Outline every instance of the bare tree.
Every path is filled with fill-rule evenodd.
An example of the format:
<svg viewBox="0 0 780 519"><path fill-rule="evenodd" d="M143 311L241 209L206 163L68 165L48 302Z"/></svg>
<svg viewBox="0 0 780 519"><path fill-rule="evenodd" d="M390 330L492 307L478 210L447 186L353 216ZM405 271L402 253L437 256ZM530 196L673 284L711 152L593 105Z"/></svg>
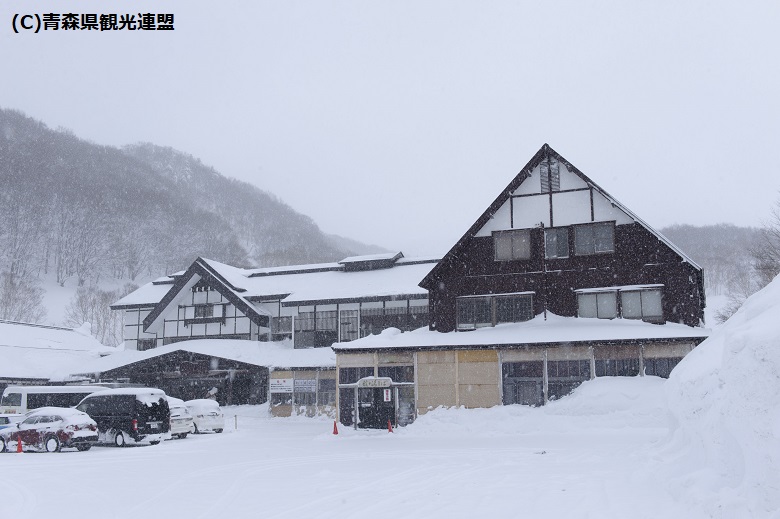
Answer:
<svg viewBox="0 0 780 519"><path fill-rule="evenodd" d="M780 272L780 200L778 200L772 209L770 219L760 228L760 241L750 249L751 263L750 269L740 271L738 275L734 276L729 284L727 305L715 314L715 318L720 322L724 322L739 309L747 298L770 283Z"/></svg>
<svg viewBox="0 0 780 519"><path fill-rule="evenodd" d="M21 322L39 323L43 321L46 315L46 311L42 304L43 300L44 290L26 279L18 277L8 272L3 272L0 276L0 319Z"/></svg>
<svg viewBox="0 0 780 519"><path fill-rule="evenodd" d="M111 310L110 305L125 295L137 289L137 285L127 283L122 289L112 290L102 290L95 286L83 286L79 288L66 309L66 325L74 327L80 326L86 322L90 323L92 335L101 343L108 346L117 346L122 340L122 313Z"/></svg>

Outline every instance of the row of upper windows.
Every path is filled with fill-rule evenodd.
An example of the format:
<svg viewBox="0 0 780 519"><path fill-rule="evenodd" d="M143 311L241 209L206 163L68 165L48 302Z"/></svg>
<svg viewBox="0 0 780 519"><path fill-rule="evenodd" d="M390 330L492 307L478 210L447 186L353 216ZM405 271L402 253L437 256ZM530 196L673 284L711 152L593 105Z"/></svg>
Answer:
<svg viewBox="0 0 780 519"><path fill-rule="evenodd" d="M573 236L574 254L580 256L614 252L614 222L598 222L600 223L583 224L566 227L549 228L544 230L544 243L545 257L550 259L570 257L570 229L573 229ZM493 233L494 245L494 257L496 261L526 260L532 257L531 229L520 229L507 231L497 231Z"/></svg>
<svg viewBox="0 0 780 519"><path fill-rule="evenodd" d="M620 317L628 319L639 319L652 322L663 322L663 317L661 288L625 289L615 289L595 292L581 292L577 294L578 317L609 319ZM457 330L472 330L477 328L494 326L498 324L527 321L534 317L533 300L533 293L506 295L464 296L456 299Z"/></svg>

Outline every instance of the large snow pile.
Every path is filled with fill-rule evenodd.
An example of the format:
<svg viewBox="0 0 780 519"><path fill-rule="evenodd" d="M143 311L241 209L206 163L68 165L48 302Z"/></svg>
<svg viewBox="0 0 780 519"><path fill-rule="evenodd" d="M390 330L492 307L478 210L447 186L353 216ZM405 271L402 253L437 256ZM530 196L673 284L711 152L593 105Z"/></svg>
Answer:
<svg viewBox="0 0 780 519"><path fill-rule="evenodd" d="M656 428L660 425L666 425L668 412L663 392L664 379L649 376L645 377L601 377L585 382L570 395L541 407L515 405L473 409L457 408L445 409L439 408L422 415L409 427L397 429L402 434L436 437L452 435L474 434L496 436L525 434L546 431L557 434L575 433L585 428L600 432L622 429L629 423L636 428Z"/></svg>
<svg viewBox="0 0 780 519"><path fill-rule="evenodd" d="M780 278L776 278L770 285L747 300L740 310L683 360L672 373L665 389L672 415L677 421L670 446L661 454L665 457L675 456L670 483L682 498L706 506L713 517L780 517Z"/></svg>

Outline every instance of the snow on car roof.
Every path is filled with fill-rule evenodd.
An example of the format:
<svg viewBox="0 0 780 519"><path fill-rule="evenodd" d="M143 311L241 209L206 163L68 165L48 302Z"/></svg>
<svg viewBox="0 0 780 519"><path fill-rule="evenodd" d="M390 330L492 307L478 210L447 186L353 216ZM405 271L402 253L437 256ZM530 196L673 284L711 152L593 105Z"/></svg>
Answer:
<svg viewBox="0 0 780 519"><path fill-rule="evenodd" d="M192 399L194 400L189 400L183 403L188 407L199 408L219 408L219 405L217 401L209 399Z"/></svg>
<svg viewBox="0 0 780 519"><path fill-rule="evenodd" d="M25 417L41 415L57 415L64 418L72 416L83 416L87 414L74 408L58 407L42 407L26 412Z"/></svg>

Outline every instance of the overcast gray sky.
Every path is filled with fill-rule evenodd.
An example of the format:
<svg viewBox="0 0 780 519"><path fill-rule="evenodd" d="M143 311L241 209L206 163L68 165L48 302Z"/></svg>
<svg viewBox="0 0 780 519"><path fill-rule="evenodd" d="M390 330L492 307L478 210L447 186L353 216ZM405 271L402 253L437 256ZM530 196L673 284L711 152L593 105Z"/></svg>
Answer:
<svg viewBox="0 0 780 519"><path fill-rule="evenodd" d="M47 2L4 0L0 6L3 74L0 83L0 104L98 143L116 145L147 141L189 152L225 175L251 182L313 218L323 230L403 251L407 256L446 252L545 141L655 228L677 223L759 225L780 195L780 29L780 2L686 1L523 2L519 1L165 1L149 2L66 0ZM13 34L13 14L67 13L174 13L174 32L49 32Z"/></svg>

